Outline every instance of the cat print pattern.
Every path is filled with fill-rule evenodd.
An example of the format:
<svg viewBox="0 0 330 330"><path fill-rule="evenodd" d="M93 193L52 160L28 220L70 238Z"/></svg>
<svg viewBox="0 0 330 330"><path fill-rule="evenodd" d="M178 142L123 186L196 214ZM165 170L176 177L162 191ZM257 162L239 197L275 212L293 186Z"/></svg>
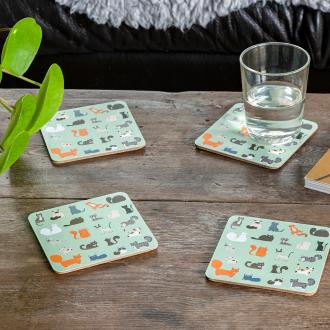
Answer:
<svg viewBox="0 0 330 330"><path fill-rule="evenodd" d="M52 161L59 163L64 163L71 162L83 159L140 149L145 146L145 140L126 103L122 101L111 102L62 111L49 122L41 131Z"/></svg>
<svg viewBox="0 0 330 330"><path fill-rule="evenodd" d="M230 283L276 290L287 291L300 294L310 295L315 293L319 284L329 249L329 228L269 219L265 219L238 215L229 218L206 271L206 276L213 281ZM136 228L135 224L130 228Z"/></svg>
<svg viewBox="0 0 330 330"><path fill-rule="evenodd" d="M114 194L94 198L33 213L29 217L30 224L54 271L61 273L65 273L122 258L150 251L156 249L158 245L157 241L127 194L119 192Z"/></svg>

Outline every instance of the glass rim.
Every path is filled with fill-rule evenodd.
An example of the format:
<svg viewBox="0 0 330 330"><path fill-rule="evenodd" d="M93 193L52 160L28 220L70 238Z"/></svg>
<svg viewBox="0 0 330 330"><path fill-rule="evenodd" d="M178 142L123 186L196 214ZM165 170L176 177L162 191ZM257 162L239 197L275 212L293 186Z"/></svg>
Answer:
<svg viewBox="0 0 330 330"><path fill-rule="evenodd" d="M261 43L253 45L249 47L242 51L239 58L240 64L243 67L247 70L254 73L265 76L285 76L295 74L305 69L309 66L310 62L310 56L308 52L303 48L294 44L282 42L263 42L265 43ZM263 72L253 69L246 65L243 61L243 57L246 53L255 48L262 46L266 46L269 45L278 45L289 46L293 48L299 49L301 51L307 56L307 60L306 63L299 68L295 70L290 71L281 73L267 73Z"/></svg>

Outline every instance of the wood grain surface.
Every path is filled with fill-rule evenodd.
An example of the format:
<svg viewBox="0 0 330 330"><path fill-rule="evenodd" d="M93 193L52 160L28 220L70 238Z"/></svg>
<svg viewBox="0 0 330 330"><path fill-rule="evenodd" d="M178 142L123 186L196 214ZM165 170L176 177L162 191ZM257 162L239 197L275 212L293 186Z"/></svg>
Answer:
<svg viewBox="0 0 330 330"><path fill-rule="evenodd" d="M303 177L330 145L330 120L329 113L330 95L308 94L305 118L318 122L319 129L313 138L305 144L280 171L272 171L195 149L194 140L233 104L241 100L239 93L219 92L189 92L176 94L156 92L114 91L68 91L66 93L62 109L105 102L111 99L121 99L127 102L147 142L146 150L97 159L64 166L55 166L51 163L40 135L34 136L27 151L9 172L0 177L0 314L0 329L130 329L134 328L173 329L328 329L330 325L329 311L330 299L330 273L327 265L317 295L310 297L293 295L257 289L212 283L205 279L204 273L228 217L234 214L241 214L329 226L330 203L328 195L303 188ZM52 272L27 222L28 213L83 199L107 194L122 190L129 194L159 241L159 251L65 275L58 275ZM26 90L1 90L2 97L13 102ZM8 114L0 110L0 134L6 126Z"/></svg>

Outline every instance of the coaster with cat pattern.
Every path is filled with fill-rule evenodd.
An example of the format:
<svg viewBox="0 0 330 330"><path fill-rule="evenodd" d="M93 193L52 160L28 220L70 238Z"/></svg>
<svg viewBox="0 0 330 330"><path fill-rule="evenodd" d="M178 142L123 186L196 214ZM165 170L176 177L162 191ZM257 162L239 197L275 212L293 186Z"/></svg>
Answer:
<svg viewBox="0 0 330 330"><path fill-rule="evenodd" d="M205 132L201 136L196 139L195 144L197 148L215 153L271 169L277 169L284 165L288 160L314 133L317 130L318 126L315 122L304 120L300 131L292 142L278 146L258 143L249 136L245 124L244 103L238 103L233 106Z"/></svg>
<svg viewBox="0 0 330 330"><path fill-rule="evenodd" d="M98 197L29 214L28 220L53 270L58 273L65 273L124 258L143 253L156 249L158 245L157 241L133 203L126 193L119 192L114 194Z"/></svg>
<svg viewBox="0 0 330 330"><path fill-rule="evenodd" d="M58 112L46 126L42 128L41 132L51 158L53 162L60 164L107 155L142 149L145 145L145 141L126 103L122 101L114 101L101 104L94 105L76 108Z"/></svg>
<svg viewBox="0 0 330 330"><path fill-rule="evenodd" d="M329 239L330 228L283 221L238 215L234 215L228 220L205 274L207 278L213 281L256 287L306 295L314 295L318 289L329 251L330 237Z"/></svg>

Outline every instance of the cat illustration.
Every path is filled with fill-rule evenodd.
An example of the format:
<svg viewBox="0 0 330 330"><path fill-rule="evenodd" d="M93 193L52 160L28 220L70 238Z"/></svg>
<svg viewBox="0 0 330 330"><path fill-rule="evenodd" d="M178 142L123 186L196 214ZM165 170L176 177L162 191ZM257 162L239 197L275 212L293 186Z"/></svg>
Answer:
<svg viewBox="0 0 330 330"><path fill-rule="evenodd" d="M132 125L132 121L130 120L126 121L124 122L126 123L119 125L115 126L120 129L127 128L130 126L131 123Z"/></svg>
<svg viewBox="0 0 330 330"><path fill-rule="evenodd" d="M283 279L281 279L275 278L277 279L267 281L268 284L276 286L281 286L283 283Z"/></svg>
<svg viewBox="0 0 330 330"><path fill-rule="evenodd" d="M244 280L255 282L260 282L261 280L261 278L255 277L252 275L244 274L243 279Z"/></svg>
<svg viewBox="0 0 330 330"><path fill-rule="evenodd" d="M226 262L232 264L237 264L238 262L238 260L231 256L229 256L226 258Z"/></svg>
<svg viewBox="0 0 330 330"><path fill-rule="evenodd" d="M51 148L51 153L58 155L61 158L63 158L72 156L76 156L77 154L77 150L76 148L74 149L69 150L71 151L62 152L60 148Z"/></svg>
<svg viewBox="0 0 330 330"><path fill-rule="evenodd" d="M118 249L118 250L114 252L114 255L121 255L127 252L127 249L125 247L121 247L119 248Z"/></svg>
<svg viewBox="0 0 330 330"><path fill-rule="evenodd" d="M128 113L124 112L120 112L121 116L122 114L122 119L128 119L129 117Z"/></svg>
<svg viewBox="0 0 330 330"><path fill-rule="evenodd" d="M224 246L226 251L227 251L231 252L235 250L235 246L234 248L229 242L229 244L225 243Z"/></svg>
<svg viewBox="0 0 330 330"><path fill-rule="evenodd" d="M126 214L128 214L133 213L133 209L132 205L128 206L130 205L125 205L121 207L125 210Z"/></svg>
<svg viewBox="0 0 330 330"><path fill-rule="evenodd" d="M241 242L241 243L246 241L247 239L247 234L244 232L242 232L239 236L238 234L233 232L229 232L226 236L229 240L237 242Z"/></svg>
<svg viewBox="0 0 330 330"><path fill-rule="evenodd" d="M318 230L315 228L311 228L310 230L310 234L314 236L321 237L327 237L329 236L329 232L327 230L323 229L318 229Z"/></svg>
<svg viewBox="0 0 330 330"><path fill-rule="evenodd" d="M107 256L107 254L103 253L105 254L97 255L95 254L91 256L89 256L90 261L94 261L106 258Z"/></svg>
<svg viewBox="0 0 330 330"><path fill-rule="evenodd" d="M305 241L304 242L298 243L296 246L297 249L304 250L308 250L311 245L311 242Z"/></svg>
<svg viewBox="0 0 330 330"><path fill-rule="evenodd" d="M257 269L261 270L264 265L264 263L262 262L254 263L250 261L246 261L248 262L245 262L245 266L249 268Z"/></svg>
<svg viewBox="0 0 330 330"><path fill-rule="evenodd" d="M127 226L135 224L135 223L138 219L138 217L136 216L131 216L131 218L127 221L125 221L121 222L121 226L125 231L125 229Z"/></svg>
<svg viewBox="0 0 330 330"><path fill-rule="evenodd" d="M254 220L251 224L247 225L246 228L251 229L262 229L262 221L260 220Z"/></svg>
<svg viewBox="0 0 330 330"><path fill-rule="evenodd" d="M42 214L43 213L36 213L36 217L35 221L36 225L40 226L41 225L45 222L44 218Z"/></svg>
<svg viewBox="0 0 330 330"><path fill-rule="evenodd" d="M207 132L202 136L203 142L204 145L208 145L214 148L216 148L222 145L224 143L220 141L211 141L212 139L212 134Z"/></svg>
<svg viewBox="0 0 330 330"><path fill-rule="evenodd" d="M121 109L125 107L122 103L115 103L107 105L107 108L110 110L117 110Z"/></svg>
<svg viewBox="0 0 330 330"><path fill-rule="evenodd" d="M72 133L74 137L83 137L88 136L88 130L84 128L85 129L78 129L80 130L72 129L71 132Z"/></svg>
<svg viewBox="0 0 330 330"><path fill-rule="evenodd" d="M55 246L62 244L62 241L58 239L47 239L47 242L52 245Z"/></svg>
<svg viewBox="0 0 330 330"><path fill-rule="evenodd" d="M69 209L72 216L73 215L79 214L85 211L85 207L84 209L78 209L76 205L71 205L70 207L69 205Z"/></svg>
<svg viewBox="0 0 330 330"><path fill-rule="evenodd" d="M306 237L309 235L303 232L303 231L299 229L293 224L292 224L288 226L290 227L289 228L292 235L300 236L304 236Z"/></svg>
<svg viewBox="0 0 330 330"><path fill-rule="evenodd" d="M314 268L313 267L309 267L301 268L299 264L298 263L295 270L295 274L296 273L303 275L309 276L314 270Z"/></svg>
<svg viewBox="0 0 330 330"><path fill-rule="evenodd" d="M104 234L104 233L108 233L112 232L112 230L110 226L110 222L108 226L109 227L102 227L101 224L95 225L94 228L95 228L100 232Z"/></svg>
<svg viewBox="0 0 330 330"><path fill-rule="evenodd" d="M317 242L317 246L316 251L324 251L328 244L328 243L324 245L324 242L318 241Z"/></svg>
<svg viewBox="0 0 330 330"><path fill-rule="evenodd" d="M118 195L111 197L107 197L106 200L109 204L113 204L122 202L126 200L126 197L122 195Z"/></svg>
<svg viewBox="0 0 330 330"><path fill-rule="evenodd" d="M90 234L88 230L84 228L85 229L80 229L77 231L70 231L69 233L73 236L75 240L86 238L90 236Z"/></svg>
<svg viewBox="0 0 330 330"><path fill-rule="evenodd" d="M218 260L214 260L211 262L211 266L215 269L215 274L218 276L225 276L232 277L236 275L239 271L239 269L237 268L226 269L222 269L222 265L223 265L222 261Z"/></svg>
<svg viewBox="0 0 330 330"><path fill-rule="evenodd" d="M58 123L55 127L49 126L48 126L45 128L46 132L51 133L57 133L62 132L66 129L65 128L63 125L59 124Z"/></svg>
<svg viewBox="0 0 330 330"><path fill-rule="evenodd" d="M292 244L289 243L289 239L287 238L281 238L281 240L280 244L283 245L291 246Z"/></svg>
<svg viewBox="0 0 330 330"><path fill-rule="evenodd" d="M67 125L65 125L69 127L72 126L81 125L85 124L85 120L81 119L80 120L76 120L71 123L73 124Z"/></svg>
<svg viewBox="0 0 330 330"><path fill-rule="evenodd" d="M96 214L92 214L91 216L90 214L90 219L93 221L97 221L105 219L102 217L100 217Z"/></svg>
<svg viewBox="0 0 330 330"><path fill-rule="evenodd" d="M285 260L289 260L290 256L294 253L292 252L291 251L288 255L284 255L279 253L276 255L276 259ZM276 252L278 252L277 249ZM281 250L282 252L282 249Z"/></svg>
<svg viewBox="0 0 330 330"><path fill-rule="evenodd" d="M84 250L88 250L90 249L97 248L98 246L98 244L95 240L89 243L80 245L80 249Z"/></svg>
<svg viewBox="0 0 330 330"><path fill-rule="evenodd" d="M59 263L65 268L75 264L80 264L81 262L81 258L80 254L74 256L70 259L65 260L59 255L51 255L50 257L51 261L56 262L54 263Z"/></svg>
<svg viewBox="0 0 330 330"><path fill-rule="evenodd" d="M50 220L56 220L61 219L64 215L63 213L59 211L59 209L55 211L52 211L52 217L51 215Z"/></svg>
<svg viewBox="0 0 330 330"><path fill-rule="evenodd" d="M118 242L120 238L120 236L115 236L111 238L106 238L105 241L108 245L109 246L115 245L117 242L118 244Z"/></svg>
<svg viewBox="0 0 330 330"><path fill-rule="evenodd" d="M136 137L135 136L134 141L126 141L122 142L122 145L126 147L132 146L136 146L140 141L141 143L141 139L140 137Z"/></svg>
<svg viewBox="0 0 330 330"><path fill-rule="evenodd" d="M278 226L280 224L277 222L272 222L268 229L268 231L277 232L283 232L284 230L285 229L279 230Z"/></svg>
<svg viewBox="0 0 330 330"><path fill-rule="evenodd" d="M139 236L141 233L141 229L139 228L135 228L131 230L132 231L128 233L127 237L130 238L135 236Z"/></svg>
<svg viewBox="0 0 330 330"><path fill-rule="evenodd" d="M45 236L51 236L59 233L63 231L62 230L57 224L52 224L50 229L48 228L44 228L40 230L40 234L44 235Z"/></svg>
<svg viewBox="0 0 330 330"><path fill-rule="evenodd" d="M302 262L316 262L317 260L321 260L322 258L323 257L319 254L313 256L307 257L309 256L301 256L299 260Z"/></svg>
<svg viewBox="0 0 330 330"><path fill-rule="evenodd" d="M248 141L244 140L239 140L235 138L231 138L230 141L231 142L235 144L240 145L240 146L246 143Z"/></svg>
<svg viewBox="0 0 330 330"><path fill-rule="evenodd" d="M271 269L270 273L280 274L284 271L282 270L288 270L288 267L286 266L279 266L275 264L276 265L272 265L272 271Z"/></svg>
<svg viewBox="0 0 330 330"><path fill-rule="evenodd" d="M85 202L85 204L93 209L93 210L103 208L109 206L106 204L99 203L99 204L91 202L90 200L89 202Z"/></svg>
<svg viewBox="0 0 330 330"><path fill-rule="evenodd" d="M64 247L60 249L59 252L65 255L69 254L69 253L73 252L73 248L68 248Z"/></svg>
<svg viewBox="0 0 330 330"><path fill-rule="evenodd" d="M119 210L118 210L114 209L116 210L111 210L109 215L108 213L108 218L113 219L117 218L121 215L120 214Z"/></svg>
<svg viewBox="0 0 330 330"><path fill-rule="evenodd" d="M250 244L250 249L249 253L250 255L254 255L259 257L263 257L267 255L268 249L265 247L257 247L257 246L252 244L251 246Z"/></svg>
<svg viewBox="0 0 330 330"><path fill-rule="evenodd" d="M238 219L232 222L231 227L231 229L236 228L241 226L244 219L243 217L238 217Z"/></svg>
<svg viewBox="0 0 330 330"><path fill-rule="evenodd" d="M315 280L311 278L310 278L306 281L308 282L301 282L297 279L291 279L290 281L291 287L296 288L294 287L299 288L305 289L308 287L306 286L311 286L315 284Z"/></svg>
<svg viewBox="0 0 330 330"><path fill-rule="evenodd" d="M250 145L249 150L258 151L260 149L264 149L264 146L260 146L256 144L251 144L251 147Z"/></svg>
<svg viewBox="0 0 330 330"><path fill-rule="evenodd" d="M144 239L146 241L142 242L138 242L136 241L132 243L130 243L131 246L137 248L135 249L139 249L143 247L148 247L150 242L152 241L152 237L148 236L145 236Z"/></svg>
<svg viewBox="0 0 330 330"><path fill-rule="evenodd" d="M274 237L273 235L261 235L257 238L255 237L251 237L252 239L266 241L273 241Z"/></svg>
<svg viewBox="0 0 330 330"><path fill-rule="evenodd" d="M71 220L70 220L69 224L64 225L64 227L69 226L71 226L79 224L84 222L84 219L82 217L78 217L76 218L75 218Z"/></svg>

